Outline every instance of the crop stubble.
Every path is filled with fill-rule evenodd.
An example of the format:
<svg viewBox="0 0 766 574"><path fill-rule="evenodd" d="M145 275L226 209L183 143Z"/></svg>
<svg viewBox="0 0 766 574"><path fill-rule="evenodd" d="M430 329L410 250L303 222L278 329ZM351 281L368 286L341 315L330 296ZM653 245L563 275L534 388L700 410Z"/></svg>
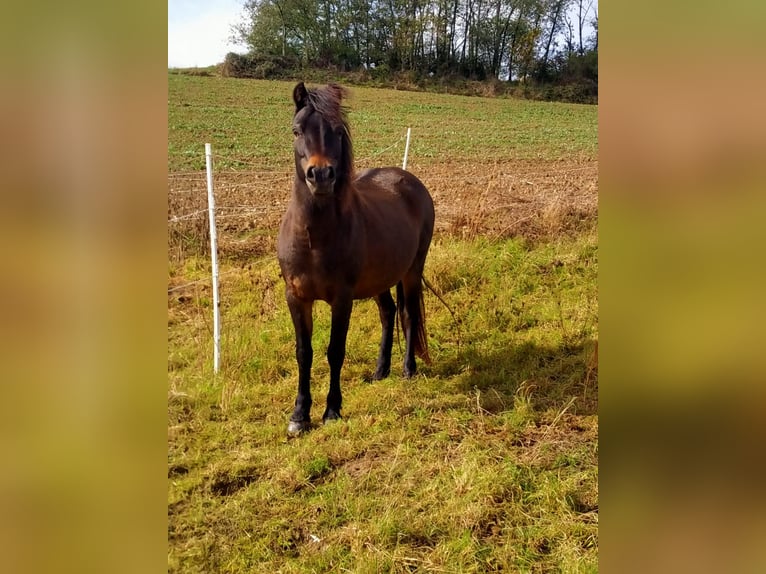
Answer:
<svg viewBox="0 0 766 574"><path fill-rule="evenodd" d="M549 239L561 234L576 233L596 223L598 202L598 161L589 159L569 160L513 160L484 163L472 161L410 166L410 170L421 178L433 196L436 210L436 233L463 238L482 236L498 239L521 237L533 240ZM214 181L221 253L232 258L259 257L273 251L279 222L289 198L292 174L284 170L228 171L216 173ZM207 238L206 194L204 172L183 172L168 174L169 195L168 208L169 225L168 238L171 257L178 257L191 244L203 248Z"/></svg>

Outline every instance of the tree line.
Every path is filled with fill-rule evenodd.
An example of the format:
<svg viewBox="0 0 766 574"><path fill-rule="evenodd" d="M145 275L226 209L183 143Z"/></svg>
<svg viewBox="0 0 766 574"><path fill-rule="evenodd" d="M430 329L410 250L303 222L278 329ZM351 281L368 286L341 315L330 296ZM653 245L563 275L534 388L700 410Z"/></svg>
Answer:
<svg viewBox="0 0 766 574"><path fill-rule="evenodd" d="M249 46L251 55L284 57L308 67L333 67L341 71L374 70L379 74L410 72L431 77L460 77L478 80L494 78L514 82L591 82L597 88L598 17L596 0L245 0L243 20L233 28L234 39Z"/></svg>

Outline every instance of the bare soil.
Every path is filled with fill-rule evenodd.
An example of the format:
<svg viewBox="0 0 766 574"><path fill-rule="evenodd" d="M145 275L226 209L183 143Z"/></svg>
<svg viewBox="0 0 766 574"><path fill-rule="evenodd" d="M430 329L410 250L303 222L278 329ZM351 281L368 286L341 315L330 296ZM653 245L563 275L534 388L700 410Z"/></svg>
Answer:
<svg viewBox="0 0 766 574"><path fill-rule="evenodd" d="M498 162L457 161L426 166L410 165L410 170L422 180L432 194L436 210L436 234L449 235L468 239L479 236L494 238L523 237L532 241L546 240L562 234L575 234L596 224L598 204L598 163L596 159L554 161L540 160L517 160ZM256 258L273 252L277 228L288 201L293 174L290 170L270 171L231 171L217 173L214 178L219 250L222 256L238 259ZM168 176L168 244L170 257L178 259L192 251L205 252L208 241L207 193L204 172L173 172Z"/></svg>

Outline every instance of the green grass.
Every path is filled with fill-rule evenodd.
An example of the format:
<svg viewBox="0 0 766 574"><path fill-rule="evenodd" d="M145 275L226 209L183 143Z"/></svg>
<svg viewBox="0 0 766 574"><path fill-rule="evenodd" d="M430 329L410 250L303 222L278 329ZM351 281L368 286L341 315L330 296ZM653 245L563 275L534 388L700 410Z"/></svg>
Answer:
<svg viewBox="0 0 766 574"><path fill-rule="evenodd" d="M597 505L596 384L587 371L596 335L596 236L530 248L520 241L499 242L439 240L432 246L428 275L460 319L458 325L435 296L427 296L432 364L411 381L395 376L370 384L379 336L377 310L370 300L355 303L343 376L344 421L315 429L298 440L287 440L285 431L297 384L292 329L284 303L277 265L269 259L246 268L223 268L223 369L217 378L212 375L209 336L210 301L201 287L193 299L170 304L169 563L171 572L248 572L255 568L286 572L402 572L413 571L482 572L487 570L584 572L597 570ZM321 417L329 377L324 352L328 341L329 317L327 305L316 303L313 419ZM394 345L395 372L401 369L401 349Z"/></svg>
<svg viewBox="0 0 766 574"><path fill-rule="evenodd" d="M460 162L476 157L486 161L495 157L500 160L527 159L595 158L597 154L597 106L530 101L505 98L487 98L397 91L358 87L351 90L349 117L357 160L371 159L364 164L400 164L404 144L379 155L375 155L397 142L412 128L411 158L423 166L439 163ZM204 142L212 143L219 169L247 169L288 168L292 161L291 150L292 89L295 83L168 74L169 103L168 118L169 127L168 166L170 171L204 170Z"/></svg>

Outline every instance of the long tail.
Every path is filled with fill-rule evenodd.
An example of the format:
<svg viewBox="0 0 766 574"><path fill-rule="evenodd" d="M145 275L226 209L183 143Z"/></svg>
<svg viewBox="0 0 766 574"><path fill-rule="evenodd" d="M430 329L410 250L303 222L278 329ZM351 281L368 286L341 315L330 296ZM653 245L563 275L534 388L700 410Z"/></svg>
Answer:
<svg viewBox="0 0 766 574"><path fill-rule="evenodd" d="M428 348L428 341L426 329L426 318L423 289L420 289L419 296L419 317L416 341L415 352L427 365L431 365L431 360Z"/></svg>
<svg viewBox="0 0 766 574"><path fill-rule="evenodd" d="M457 322L454 311L452 309L446 302L443 298L435 289L429 281L423 275L422 279L423 283L439 300L447 309L450 313L453 319L453 321ZM422 299L422 293L421 295L421 301Z"/></svg>
<svg viewBox="0 0 766 574"><path fill-rule="evenodd" d="M411 320L417 320L417 329L415 333L415 354L423 360L426 364L431 365L431 360L428 349L428 343L425 322L426 317L424 299L422 287L419 291L418 317L411 317ZM405 306L405 300L402 283L400 282L396 285L397 303L397 308L400 328L406 333Z"/></svg>
<svg viewBox="0 0 766 574"><path fill-rule="evenodd" d="M452 316L453 322L456 328L457 335L457 339L458 353L460 352L461 336L460 329L460 321L456 316L452 308L448 305L444 299L440 294L427 279L423 275L422 279L423 283L439 300L446 308Z"/></svg>

